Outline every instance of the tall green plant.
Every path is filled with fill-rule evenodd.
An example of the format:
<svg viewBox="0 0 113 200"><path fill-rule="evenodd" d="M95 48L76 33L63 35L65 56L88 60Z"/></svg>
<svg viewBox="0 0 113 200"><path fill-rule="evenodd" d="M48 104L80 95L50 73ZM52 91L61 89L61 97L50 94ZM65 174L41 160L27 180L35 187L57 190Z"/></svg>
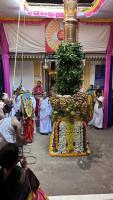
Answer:
<svg viewBox="0 0 113 200"><path fill-rule="evenodd" d="M70 95L74 94L74 92L78 90L79 86L80 85L82 81L83 71L83 62L84 54L82 50L82 48L79 43L72 43L68 42L70 43L62 43L60 44L56 53L57 63L57 68L56 85L56 89L58 94L65 95Z"/></svg>

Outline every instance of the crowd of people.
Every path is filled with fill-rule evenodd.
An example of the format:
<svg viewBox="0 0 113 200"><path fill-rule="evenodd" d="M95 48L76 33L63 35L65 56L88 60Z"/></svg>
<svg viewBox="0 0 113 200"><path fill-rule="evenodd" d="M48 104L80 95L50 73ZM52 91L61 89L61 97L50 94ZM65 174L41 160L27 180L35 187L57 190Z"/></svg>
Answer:
<svg viewBox="0 0 113 200"><path fill-rule="evenodd" d="M1 143L9 142L10 143L16 143L14 142L26 144L27 143L32 143L34 133L38 131L36 130L39 129L38 133L43 134L50 134L52 130L51 118L52 110L51 104L48 97L46 92L44 91L40 81L38 81L36 86L33 89L32 93L28 92L30 91L25 91L23 87L22 86L18 88L17 89L14 93L11 99L8 95L4 93L0 102L0 133Z"/></svg>
<svg viewBox="0 0 113 200"><path fill-rule="evenodd" d="M39 132L41 134L50 134L52 131L52 121L51 123L52 107L49 98L47 94L44 90L42 84L41 86L41 81L38 81L36 86L33 88L32 95L29 91L25 91L23 87L21 86L15 91L11 99L5 92L3 95L1 100L0 101L0 143L4 144L7 142L15 143L15 142L24 144L28 143L32 143L33 139L33 136L35 132ZM96 89L95 90L93 85L90 85L87 91L88 99L89 103L87 120L90 127L94 127L98 129L102 129L103 127L103 105L104 99L102 91L100 88ZM84 91L82 87L81 86L80 91L80 93Z"/></svg>
<svg viewBox="0 0 113 200"><path fill-rule="evenodd" d="M47 94L44 90L42 86L40 81L38 81L36 86L33 88L32 95L29 91L25 91L22 86L17 89L12 96L12 98L8 97L8 95L4 93L0 102L0 168L0 195L1 199L22 200L27 200L40 199L38 198L41 194L41 200L47 200L47 197L44 192L40 189L39 185L40 185L39 181L31 170L27 168L27 164L26 160L20 152L19 148L28 143L32 143L33 139L34 132L37 132L37 127L39 128L38 132L41 134L50 134L52 131L52 121L51 123L52 107L49 98ZM102 91L100 88L94 89L93 85L90 86L86 92L87 92L89 104L88 111L88 125L92 127L92 126L98 129L103 129L103 105L104 99ZM79 92L84 92L83 88L81 87Z"/></svg>
<svg viewBox="0 0 113 200"><path fill-rule="evenodd" d="M40 134L48 134L52 132L51 118L52 108L49 99L46 92L44 92L43 88L40 81L38 81L37 86L33 90L32 95L29 91L25 91L24 88L20 87L16 90L11 99L5 92L2 96L0 103L0 198L5 200L9 199L14 200L49 200L45 193L40 187L39 181L32 171L27 167L27 162L25 158L22 153L23 145L33 142L33 134L36 130L35 126L35 121L39 121L36 123L39 127Z"/></svg>

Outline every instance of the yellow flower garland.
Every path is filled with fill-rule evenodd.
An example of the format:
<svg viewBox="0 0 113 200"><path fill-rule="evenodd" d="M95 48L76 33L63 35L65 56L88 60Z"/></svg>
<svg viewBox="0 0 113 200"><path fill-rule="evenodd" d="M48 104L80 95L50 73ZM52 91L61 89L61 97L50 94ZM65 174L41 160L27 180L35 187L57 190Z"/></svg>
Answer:
<svg viewBox="0 0 113 200"><path fill-rule="evenodd" d="M63 120L65 119L65 122L68 123L69 123L68 126L67 130L66 134L67 132L66 138L67 138L66 140L68 141L67 152L68 153L63 153L55 152L54 149L53 145L54 135L54 128L52 134L50 138L49 149L49 155L53 157L67 157L82 156L86 156L90 154L91 153L87 142L86 149L86 151L82 152L76 152L72 151L71 153L72 148L71 150L72 146L72 143L75 139L72 133L74 131L73 127L74 129L74 125L72 123L70 127L70 122L65 118L63 118ZM85 129L86 132L86 124L84 122L80 122L78 123L83 123L83 125ZM74 148L74 143L73 146L73 151L75 147ZM72 134L72 137L69 136Z"/></svg>
<svg viewBox="0 0 113 200"><path fill-rule="evenodd" d="M22 96L26 94L23 94L21 95L22 109L22 111L25 116L26 114L26 117L31 117L33 112L32 101L31 96L28 100L28 98L24 99L22 97L24 97Z"/></svg>

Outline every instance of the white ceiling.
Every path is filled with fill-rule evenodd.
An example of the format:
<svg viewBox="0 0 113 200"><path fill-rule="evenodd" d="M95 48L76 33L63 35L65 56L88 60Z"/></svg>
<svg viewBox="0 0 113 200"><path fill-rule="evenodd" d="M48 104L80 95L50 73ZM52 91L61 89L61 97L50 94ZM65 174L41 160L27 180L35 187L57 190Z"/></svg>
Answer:
<svg viewBox="0 0 113 200"><path fill-rule="evenodd" d="M19 8L20 10L20 0L0 0L0 16L5 17L13 17L18 16Z"/></svg>
<svg viewBox="0 0 113 200"><path fill-rule="evenodd" d="M0 17L17 17L19 12L20 7L21 9L21 13L22 17L24 15L24 11L22 9L22 1L24 0L0 0ZM97 14L92 15L92 18L113 18L113 0L105 0L105 1L104 5L100 8L99 12L95 13ZM83 13L81 16L78 12L78 18L84 18L84 17ZM36 9L38 9L37 6Z"/></svg>

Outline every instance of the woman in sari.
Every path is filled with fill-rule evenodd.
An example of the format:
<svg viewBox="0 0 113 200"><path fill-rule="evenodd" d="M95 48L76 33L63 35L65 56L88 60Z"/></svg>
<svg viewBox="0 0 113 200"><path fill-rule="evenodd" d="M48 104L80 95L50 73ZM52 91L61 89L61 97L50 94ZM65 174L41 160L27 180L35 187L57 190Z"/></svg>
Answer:
<svg viewBox="0 0 113 200"><path fill-rule="evenodd" d="M17 144L13 144L9 143L0 150L0 164L1 168L0 171L0 199L7 200L46 200L46 197L43 191L40 191L39 186L40 185L39 181L34 174L30 169L26 168L26 160L24 159L22 159L22 155L20 154L19 147L18 148ZM19 162L21 163L22 167L16 164Z"/></svg>

